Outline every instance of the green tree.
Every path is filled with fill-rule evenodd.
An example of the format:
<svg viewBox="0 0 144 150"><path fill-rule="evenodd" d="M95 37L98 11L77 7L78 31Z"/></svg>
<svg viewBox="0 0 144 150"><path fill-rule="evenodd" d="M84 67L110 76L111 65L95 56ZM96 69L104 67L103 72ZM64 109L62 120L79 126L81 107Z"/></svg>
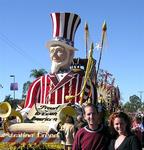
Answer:
<svg viewBox="0 0 144 150"><path fill-rule="evenodd" d="M12 100L14 99L10 96L12 95L8 95L6 96L5 97L4 102L8 102L11 106L11 108L16 109L18 103L22 101L19 99Z"/></svg>
<svg viewBox="0 0 144 150"><path fill-rule="evenodd" d="M124 104L124 107L125 111L130 112L138 112L136 111L141 110L142 103L140 98L138 96L134 95L129 97L129 101Z"/></svg>
<svg viewBox="0 0 144 150"><path fill-rule="evenodd" d="M38 78L39 77L46 74L48 72L44 69L38 69L40 70L36 69L32 69L31 72L30 77Z"/></svg>
<svg viewBox="0 0 144 150"><path fill-rule="evenodd" d="M25 99L26 97L27 92L29 87L31 83L32 82L28 81L23 84L22 99Z"/></svg>
<svg viewBox="0 0 144 150"><path fill-rule="evenodd" d="M14 99L10 96L12 95L6 95L4 101L7 101L8 102L13 100Z"/></svg>
<svg viewBox="0 0 144 150"><path fill-rule="evenodd" d="M30 77L37 78L46 74L48 72L44 69L32 69L30 75ZM31 83L32 82L28 81L24 83L23 86L22 99L25 99L26 97L27 92L29 87Z"/></svg>

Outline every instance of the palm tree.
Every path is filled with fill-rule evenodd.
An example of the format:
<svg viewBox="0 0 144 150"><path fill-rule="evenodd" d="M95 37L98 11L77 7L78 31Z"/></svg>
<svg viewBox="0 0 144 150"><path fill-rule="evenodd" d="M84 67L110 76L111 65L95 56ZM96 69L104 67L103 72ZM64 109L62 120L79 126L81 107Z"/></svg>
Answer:
<svg viewBox="0 0 144 150"><path fill-rule="evenodd" d="M30 77L38 78L39 77L47 73L48 72L44 69L38 69L40 70L36 69L32 69L31 72ZM32 82L28 81L24 83L23 86L22 98L25 99L26 97L27 92L29 87L31 83Z"/></svg>
<svg viewBox="0 0 144 150"><path fill-rule="evenodd" d="M31 72L30 77L38 78L39 77L46 74L48 72L44 69L38 69L40 70L36 69L32 69Z"/></svg>
<svg viewBox="0 0 144 150"><path fill-rule="evenodd" d="M25 99L26 97L27 92L29 87L31 83L32 82L28 81L23 84L22 99Z"/></svg>

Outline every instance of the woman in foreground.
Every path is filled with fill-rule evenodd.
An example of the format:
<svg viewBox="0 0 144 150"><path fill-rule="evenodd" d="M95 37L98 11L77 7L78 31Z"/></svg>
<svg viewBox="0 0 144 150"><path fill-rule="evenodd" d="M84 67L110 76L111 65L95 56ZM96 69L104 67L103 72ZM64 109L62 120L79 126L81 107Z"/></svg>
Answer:
<svg viewBox="0 0 144 150"><path fill-rule="evenodd" d="M131 121L129 117L126 113L122 112L114 112L109 118L109 124L112 136L112 139L109 146L109 150L142 150L140 141L139 140L136 135L131 132Z"/></svg>

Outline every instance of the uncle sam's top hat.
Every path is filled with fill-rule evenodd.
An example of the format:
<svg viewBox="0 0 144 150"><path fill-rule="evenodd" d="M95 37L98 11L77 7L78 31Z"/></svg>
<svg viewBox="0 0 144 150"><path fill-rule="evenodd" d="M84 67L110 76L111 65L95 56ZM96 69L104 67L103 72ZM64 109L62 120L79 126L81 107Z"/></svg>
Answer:
<svg viewBox="0 0 144 150"><path fill-rule="evenodd" d="M53 45L60 45L65 47L69 49L76 50L76 48L74 48L74 39L75 33L81 21L80 17L76 14L65 12L67 13L61 13L55 12L57 13L52 13L50 14L52 19L53 27L53 39L47 42L46 47L49 48Z"/></svg>

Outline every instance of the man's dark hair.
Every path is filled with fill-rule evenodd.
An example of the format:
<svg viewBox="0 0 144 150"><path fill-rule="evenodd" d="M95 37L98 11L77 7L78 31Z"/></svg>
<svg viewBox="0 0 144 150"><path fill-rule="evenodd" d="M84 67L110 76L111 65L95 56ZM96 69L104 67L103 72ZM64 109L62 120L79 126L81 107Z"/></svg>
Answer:
<svg viewBox="0 0 144 150"><path fill-rule="evenodd" d="M83 114L85 114L85 108L89 107L93 107L96 111L98 114L98 110L97 106L91 103L87 104L87 105L83 107Z"/></svg>

